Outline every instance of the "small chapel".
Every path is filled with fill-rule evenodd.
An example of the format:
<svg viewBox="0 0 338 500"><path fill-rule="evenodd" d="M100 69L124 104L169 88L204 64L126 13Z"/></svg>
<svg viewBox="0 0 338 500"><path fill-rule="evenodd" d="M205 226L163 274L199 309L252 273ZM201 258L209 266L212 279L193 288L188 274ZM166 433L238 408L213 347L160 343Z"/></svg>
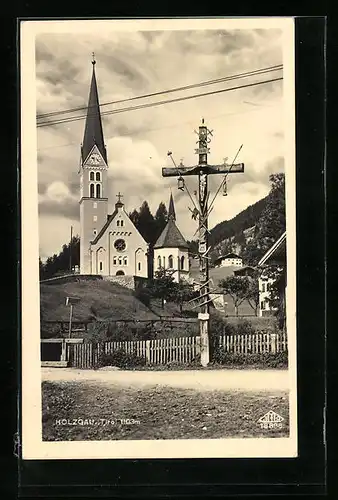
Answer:
<svg viewBox="0 0 338 500"><path fill-rule="evenodd" d="M96 60L92 60L92 74L83 142L81 147L80 178L80 274L115 276L135 276L147 278L148 274L147 264L148 245L129 217L122 201L122 196L119 192L113 213L108 214L108 162L106 146L104 140L95 69Z"/></svg>
<svg viewBox="0 0 338 500"><path fill-rule="evenodd" d="M162 268L171 273L175 282L183 280L187 281L189 278L189 269L190 265L189 258L189 246L178 228L176 224L176 215L172 193L170 197L168 213L168 220L162 232L155 243L154 248L154 269L158 270Z"/></svg>
<svg viewBox="0 0 338 500"><path fill-rule="evenodd" d="M108 162L107 151L104 138L95 68L96 62L93 58L92 65L92 75L88 103L88 107L81 150L79 174L80 182L80 274L85 275L120 276L131 276L143 278L148 278L148 259L154 259L152 268L156 270L163 268L172 274L175 282L189 278L189 247L176 224L176 216L173 198L171 193L169 203L168 220L162 232L154 245L153 252L149 252L149 246L129 217L122 200L123 195L119 192L116 196L115 208L111 214L108 213Z"/></svg>

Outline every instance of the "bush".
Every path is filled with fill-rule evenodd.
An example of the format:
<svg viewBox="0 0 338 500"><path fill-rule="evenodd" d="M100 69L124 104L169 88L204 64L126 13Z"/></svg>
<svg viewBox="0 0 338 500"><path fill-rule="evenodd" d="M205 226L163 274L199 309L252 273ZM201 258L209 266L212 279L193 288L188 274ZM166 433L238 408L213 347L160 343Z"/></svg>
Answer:
<svg viewBox="0 0 338 500"><path fill-rule="evenodd" d="M237 334L245 335L246 334L252 334L256 332L256 330L250 320L244 318L240 318L236 327L233 327L236 331Z"/></svg>
<svg viewBox="0 0 338 500"><path fill-rule="evenodd" d="M103 353L99 356L99 359L97 368L108 366L113 366L126 369L128 368L132 368L140 366L145 366L146 362L145 358L137 356L136 354L131 353L127 353L122 349L113 352L109 354Z"/></svg>
<svg viewBox="0 0 338 500"><path fill-rule="evenodd" d="M252 327L254 331L263 331L261 330L275 331L277 327L276 319L274 316L262 317L257 317L253 316L249 318L241 317L227 317L227 322L237 330L239 325L243 325L243 322L249 322Z"/></svg>
<svg viewBox="0 0 338 500"><path fill-rule="evenodd" d="M225 335L232 335L236 333L236 330L234 326L230 324L224 319L216 312L214 312L210 315L209 330L210 348L212 354L217 348L220 336Z"/></svg>
<svg viewBox="0 0 338 500"><path fill-rule="evenodd" d="M223 348L219 347L220 348L215 349L212 363L217 364L231 366L238 366L243 365L248 366L257 365L261 366L265 368L288 368L288 352L284 351L279 353L266 353L250 354L230 353L226 352Z"/></svg>

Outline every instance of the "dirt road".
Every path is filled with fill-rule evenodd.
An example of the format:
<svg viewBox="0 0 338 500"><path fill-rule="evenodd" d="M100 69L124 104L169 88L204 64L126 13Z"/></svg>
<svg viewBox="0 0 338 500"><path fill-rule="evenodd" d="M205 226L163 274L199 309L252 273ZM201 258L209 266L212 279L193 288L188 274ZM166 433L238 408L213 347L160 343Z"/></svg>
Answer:
<svg viewBox="0 0 338 500"><path fill-rule="evenodd" d="M229 369L211 370L163 371L134 371L112 370L82 370L71 368L42 368L42 381L78 381L97 382L114 386L141 387L160 386L167 386L181 388L203 390L233 390L258 391L288 391L290 386L289 381L289 372L286 370L233 370Z"/></svg>

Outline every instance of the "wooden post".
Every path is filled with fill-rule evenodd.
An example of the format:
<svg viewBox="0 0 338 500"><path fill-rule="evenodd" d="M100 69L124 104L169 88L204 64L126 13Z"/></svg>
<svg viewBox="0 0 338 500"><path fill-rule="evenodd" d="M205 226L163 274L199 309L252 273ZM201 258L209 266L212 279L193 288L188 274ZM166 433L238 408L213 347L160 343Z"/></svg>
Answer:
<svg viewBox="0 0 338 500"><path fill-rule="evenodd" d="M271 336L271 351L274 355L275 354L277 350L276 347L277 347L276 344L277 337L276 333L272 333L270 334Z"/></svg>
<svg viewBox="0 0 338 500"><path fill-rule="evenodd" d="M70 312L69 327L69 338L71 338L72 321L72 319L73 306L71 303L70 305Z"/></svg>
<svg viewBox="0 0 338 500"><path fill-rule="evenodd" d="M191 167L186 167L181 163L178 168L172 158L175 168L162 168L162 177L179 176L178 181L182 182L182 176L190 175L194 175L198 176L199 189L198 190L198 209L188 190L187 186L179 186L179 189L186 189L195 207L193 213L195 220L199 215L199 247L198 251L199 255L200 283L200 312L198 317L199 321L201 363L204 368L208 365L210 358L209 329L209 304L210 300L209 293L209 260L208 253L210 249L208 246L208 218L210 211L208 205L208 199L209 195L208 186L208 175L217 174L229 175L238 172L244 172L244 164L234 164L241 147L231 165L227 165L224 160L224 165L208 165L208 155L209 151L208 144L210 141L207 136L212 135L212 131L208 130L202 118L202 123L199 127L198 138L198 147L195 151L199 158L198 165ZM215 198L225 181L225 177L224 180L216 193L214 198L211 202L211 210ZM171 151L167 154L171 156Z"/></svg>
<svg viewBox="0 0 338 500"><path fill-rule="evenodd" d="M146 358L147 364L150 364L150 340L146 340Z"/></svg>
<svg viewBox="0 0 338 500"><path fill-rule="evenodd" d="M66 361L66 339L62 339L61 350L61 361Z"/></svg>

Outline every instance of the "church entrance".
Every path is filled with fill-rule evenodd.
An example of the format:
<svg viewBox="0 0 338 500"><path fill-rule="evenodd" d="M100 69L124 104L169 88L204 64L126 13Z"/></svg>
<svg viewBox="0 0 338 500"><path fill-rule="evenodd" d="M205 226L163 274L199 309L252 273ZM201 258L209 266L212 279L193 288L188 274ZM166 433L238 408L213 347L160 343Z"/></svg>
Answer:
<svg viewBox="0 0 338 500"><path fill-rule="evenodd" d="M116 272L116 276L124 276L125 275L124 271L120 270Z"/></svg>

